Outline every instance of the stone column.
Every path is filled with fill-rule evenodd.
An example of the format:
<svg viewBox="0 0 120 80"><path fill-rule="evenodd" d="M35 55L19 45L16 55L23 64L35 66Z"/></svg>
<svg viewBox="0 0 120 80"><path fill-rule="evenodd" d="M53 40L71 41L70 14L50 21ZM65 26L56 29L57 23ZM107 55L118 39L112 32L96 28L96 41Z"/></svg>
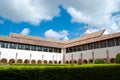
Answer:
<svg viewBox="0 0 120 80"><path fill-rule="evenodd" d="M83 57L82 53L80 55L81 63L81 65L83 61Z"/></svg>
<svg viewBox="0 0 120 80"><path fill-rule="evenodd" d="M94 62L94 52L92 52L92 59Z"/></svg>
<svg viewBox="0 0 120 80"><path fill-rule="evenodd" d="M65 59L66 49L64 48L63 47L62 52L63 58L62 63L65 64Z"/></svg>
<svg viewBox="0 0 120 80"><path fill-rule="evenodd" d="M106 50L107 58L106 56L107 60L108 62L109 60L109 52L110 51Z"/></svg>
<svg viewBox="0 0 120 80"><path fill-rule="evenodd" d="M44 54L42 54L42 64L44 64Z"/></svg>
<svg viewBox="0 0 120 80"><path fill-rule="evenodd" d="M29 59L30 63L31 65L31 60L32 54L30 52L30 61Z"/></svg>
<svg viewBox="0 0 120 80"><path fill-rule="evenodd" d="M15 63L17 63L17 61L18 53L16 53L15 59Z"/></svg>
<svg viewBox="0 0 120 80"><path fill-rule="evenodd" d="M73 53L71 56L71 62L72 60L71 65L73 65Z"/></svg>

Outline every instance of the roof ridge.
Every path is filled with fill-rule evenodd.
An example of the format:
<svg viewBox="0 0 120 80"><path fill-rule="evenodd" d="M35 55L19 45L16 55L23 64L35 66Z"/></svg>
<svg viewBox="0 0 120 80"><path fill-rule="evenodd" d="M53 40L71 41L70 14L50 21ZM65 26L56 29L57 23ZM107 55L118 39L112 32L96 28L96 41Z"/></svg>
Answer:
<svg viewBox="0 0 120 80"><path fill-rule="evenodd" d="M35 36L29 36L21 34L11 33L10 32L10 37L17 38L29 39L34 40L41 40L53 42L58 42L62 43L62 41L58 40L54 40L46 38L43 38Z"/></svg>

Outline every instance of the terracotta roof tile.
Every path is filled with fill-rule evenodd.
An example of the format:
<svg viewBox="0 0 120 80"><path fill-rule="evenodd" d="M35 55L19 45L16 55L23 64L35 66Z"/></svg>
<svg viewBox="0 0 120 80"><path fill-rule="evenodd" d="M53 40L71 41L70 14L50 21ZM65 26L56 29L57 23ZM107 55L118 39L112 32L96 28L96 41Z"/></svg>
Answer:
<svg viewBox="0 0 120 80"><path fill-rule="evenodd" d="M48 39L40 38L38 37L28 36L17 34L11 33L11 35L9 37L5 36L0 36L0 41L6 41L19 43L30 44L38 45L52 47L62 48L74 46L79 45L90 43L104 40L113 38L118 37L120 37L120 32L118 33L103 35L103 34L105 30L103 30L89 34L86 34L83 36L82 37L67 41L52 40Z"/></svg>

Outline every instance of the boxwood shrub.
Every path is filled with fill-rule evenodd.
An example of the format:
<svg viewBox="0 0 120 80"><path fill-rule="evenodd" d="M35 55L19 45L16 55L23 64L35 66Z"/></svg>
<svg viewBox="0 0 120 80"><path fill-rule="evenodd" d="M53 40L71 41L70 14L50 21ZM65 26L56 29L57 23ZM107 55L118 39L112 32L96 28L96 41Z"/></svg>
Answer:
<svg viewBox="0 0 120 80"><path fill-rule="evenodd" d="M113 65L107 64L109 65L96 66L80 67L82 66L74 67L75 66L67 67L47 67L43 68L37 67L11 67L3 68L5 67L0 67L0 80L120 80L120 65Z"/></svg>

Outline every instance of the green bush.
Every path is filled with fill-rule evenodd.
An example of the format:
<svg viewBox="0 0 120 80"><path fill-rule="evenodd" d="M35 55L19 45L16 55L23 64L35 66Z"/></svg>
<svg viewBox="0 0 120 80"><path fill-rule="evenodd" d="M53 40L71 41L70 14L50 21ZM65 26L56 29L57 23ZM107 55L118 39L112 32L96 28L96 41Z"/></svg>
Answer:
<svg viewBox="0 0 120 80"><path fill-rule="evenodd" d="M116 56L116 63L120 63L120 54L119 52Z"/></svg>
<svg viewBox="0 0 120 80"><path fill-rule="evenodd" d="M109 63L111 63L105 59L99 58L100 59L95 59L93 62L93 63L98 64Z"/></svg>
<svg viewBox="0 0 120 80"><path fill-rule="evenodd" d="M72 66L70 67L47 67L43 68L35 67L8 67L6 68L7 67L3 67L1 68L0 66L0 80L119 80L120 78L119 73L120 75L120 65L110 65L112 64L106 65L102 65L102 66L98 64L98 66L94 66L82 67L82 65L81 65L77 67Z"/></svg>

